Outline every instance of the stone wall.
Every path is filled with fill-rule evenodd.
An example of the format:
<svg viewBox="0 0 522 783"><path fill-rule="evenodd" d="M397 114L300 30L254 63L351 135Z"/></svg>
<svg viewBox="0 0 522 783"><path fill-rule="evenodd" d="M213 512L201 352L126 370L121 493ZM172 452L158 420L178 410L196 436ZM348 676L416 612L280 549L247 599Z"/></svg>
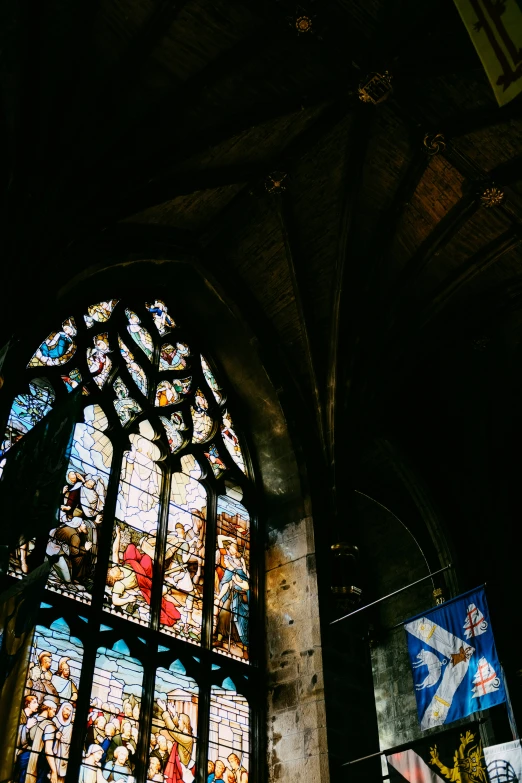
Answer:
<svg viewBox="0 0 522 783"><path fill-rule="evenodd" d="M407 650L406 635L403 627L399 627L386 635L384 639L372 648L372 667L380 749L386 749L421 738L424 733L420 729L417 713L415 694ZM418 612L431 607L433 598L429 594L416 603L417 610L408 610L405 616L412 616Z"/></svg>
<svg viewBox="0 0 522 783"><path fill-rule="evenodd" d="M289 783L312 780L318 783L328 783L329 777L323 673L313 525L311 517L306 517L293 524L288 524L282 529L269 530L266 554L266 648L268 687L267 741L269 781L283 781Z"/></svg>
<svg viewBox="0 0 522 783"><path fill-rule="evenodd" d="M380 750L412 741L421 736L417 715L415 695L407 651L405 631L402 626L392 628L398 623L423 611L433 605L432 584L429 579L416 586L398 594L378 605L368 618L376 628L376 634L371 649L371 659ZM358 507L360 518L364 520L363 549L368 558L375 598L388 595L425 576L430 571L412 534L390 514L361 498Z"/></svg>

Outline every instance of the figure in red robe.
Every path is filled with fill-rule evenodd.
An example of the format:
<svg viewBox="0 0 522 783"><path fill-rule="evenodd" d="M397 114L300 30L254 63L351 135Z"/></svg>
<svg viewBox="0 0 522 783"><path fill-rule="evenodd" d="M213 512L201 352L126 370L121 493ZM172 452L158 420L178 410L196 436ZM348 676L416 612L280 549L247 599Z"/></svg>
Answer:
<svg viewBox="0 0 522 783"><path fill-rule="evenodd" d="M141 550L132 543L128 544L122 556L123 562L119 565L121 536L121 529L117 524L113 542L113 560L116 564L109 569L107 576L107 585L112 587L112 604L123 607L136 602L137 597L140 593L146 604L150 607L153 570L153 561L151 555ZM181 616L174 604L174 600L164 587L161 604L160 623L169 627L173 626ZM142 544L142 549L147 548L145 540Z"/></svg>

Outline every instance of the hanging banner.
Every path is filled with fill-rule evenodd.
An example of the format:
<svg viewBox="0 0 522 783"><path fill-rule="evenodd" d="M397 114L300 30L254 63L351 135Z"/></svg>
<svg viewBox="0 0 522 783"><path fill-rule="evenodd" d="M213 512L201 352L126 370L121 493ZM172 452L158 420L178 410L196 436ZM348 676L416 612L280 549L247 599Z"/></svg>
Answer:
<svg viewBox="0 0 522 783"><path fill-rule="evenodd" d="M455 0L456 5L482 63L495 94L498 103L501 107L515 98L522 90L522 2L518 0Z"/></svg>
<svg viewBox="0 0 522 783"><path fill-rule="evenodd" d="M483 752L477 723L471 723L466 726L432 735L424 740L412 743L411 747L386 756L391 783L443 783L448 780L463 783L487 783L487 779Z"/></svg>
<svg viewBox="0 0 522 783"><path fill-rule="evenodd" d="M485 762L490 783L504 783L518 781L522 781L522 749L520 740L515 740L510 742L484 748Z"/></svg>
<svg viewBox="0 0 522 783"><path fill-rule="evenodd" d="M404 623L421 729L424 730L452 722L506 701L506 693L491 626L484 588L477 588Z"/></svg>

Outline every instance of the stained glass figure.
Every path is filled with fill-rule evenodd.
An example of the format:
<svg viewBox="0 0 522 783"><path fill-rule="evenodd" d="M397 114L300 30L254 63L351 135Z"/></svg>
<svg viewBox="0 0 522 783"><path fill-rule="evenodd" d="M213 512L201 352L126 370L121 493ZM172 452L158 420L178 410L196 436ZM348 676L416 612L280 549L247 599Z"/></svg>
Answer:
<svg viewBox="0 0 522 783"><path fill-rule="evenodd" d="M48 628L40 625L36 626L21 709L17 739L14 781L44 781L49 778L63 783L67 770L77 695L82 665L83 647L80 640L72 636L66 622L62 619L56 621Z"/></svg>
<svg viewBox="0 0 522 783"><path fill-rule="evenodd" d="M193 424L193 443L204 443L212 437L215 427L214 421L208 413L208 403L200 388L198 388L195 395L193 407L191 405L191 413Z"/></svg>
<svg viewBox="0 0 522 783"><path fill-rule="evenodd" d="M187 364L186 357L191 353L187 344L178 342L175 346L169 343L166 343L161 346L159 365L160 370L181 370L185 368Z"/></svg>
<svg viewBox="0 0 522 783"><path fill-rule="evenodd" d="M160 335L164 335L171 329L175 328L176 325L173 318L168 314L168 310L165 304L162 300L156 300L152 303L145 303L145 307L151 314L156 327Z"/></svg>
<svg viewBox="0 0 522 783"><path fill-rule="evenodd" d="M221 459L217 450L217 447L212 443L204 453L209 463L214 474L217 478L227 469L226 466Z"/></svg>
<svg viewBox="0 0 522 783"><path fill-rule="evenodd" d="M223 391L204 356L201 354L201 363L203 372L205 379L213 394L218 404L221 403L224 398Z"/></svg>
<svg viewBox="0 0 522 783"><path fill-rule="evenodd" d="M121 378L117 377L112 385L114 389L118 399L114 401L114 406L119 418L123 425L129 422L136 415L140 413L142 409L136 401L130 397L130 393Z"/></svg>
<svg viewBox="0 0 522 783"><path fill-rule="evenodd" d="M62 329L51 333L43 343L39 347L29 362L28 367L47 366L57 366L62 365L69 361L76 351L76 344L73 339L77 333L75 322L72 317L65 320L62 325Z"/></svg>
<svg viewBox="0 0 522 783"><path fill-rule="evenodd" d="M20 394L15 397L9 415L3 442L0 448L0 458L19 440L50 412L55 400L55 394L51 384L46 378L34 378L29 383L29 392L25 394Z"/></svg>
<svg viewBox="0 0 522 783"><path fill-rule="evenodd" d="M183 434L187 429L182 416L181 412L173 412L169 420L163 416L159 417L165 429L170 449L172 453L176 453L185 444L185 437Z"/></svg>
<svg viewBox="0 0 522 783"><path fill-rule="evenodd" d="M147 378L141 366L136 362L132 353L131 352L118 336L118 340L121 354L126 362L128 370L133 380L141 392L146 398L148 387Z"/></svg>
<svg viewBox="0 0 522 783"><path fill-rule="evenodd" d="M250 752L249 736L250 716L250 710L247 700L235 690L233 683L228 677L220 688L214 684L211 689L208 758L209 768L214 774L214 780L222 780L226 783L248 783Z"/></svg>
<svg viewBox="0 0 522 783"><path fill-rule="evenodd" d="M111 371L112 363L108 355L110 353L108 332L104 332L93 338L94 348L88 348L86 356L87 360L87 364L95 382L99 388L103 387Z"/></svg>
<svg viewBox="0 0 522 783"><path fill-rule="evenodd" d="M122 614L135 622L145 625L149 625L153 569L156 545L156 536L160 506L161 472L156 462L162 457L159 449L150 439L132 432L130 436L131 450L125 453L122 466L121 477L117 500L112 545L112 554L107 576L105 603L107 609L114 614ZM173 604L165 597L162 602L161 615L165 624L173 624L177 616ZM145 421L140 427L140 432L148 432L147 428Z"/></svg>
<svg viewBox="0 0 522 783"><path fill-rule="evenodd" d="M183 473L173 473L172 478L165 555L164 586L164 596L170 596L176 606L178 615L177 622L162 629L188 641L200 642L201 636L203 589L203 576L206 514L207 508L207 495L203 485Z"/></svg>
<svg viewBox="0 0 522 783"><path fill-rule="evenodd" d="M126 643L118 642L110 649L103 647L98 648L95 663L85 743L85 753L79 779L83 783L100 783L104 780L122 781L122 783L132 783L139 737L141 708L143 685L143 668L139 660L130 656Z"/></svg>
<svg viewBox="0 0 522 783"><path fill-rule="evenodd" d="M214 630L213 645L218 651L243 660L248 660L249 628L249 601L250 577L249 570L250 548L250 517L244 506L227 496L219 496L217 507L217 536L214 617Z"/></svg>
<svg viewBox="0 0 522 783"><path fill-rule="evenodd" d="M87 406L84 412L85 423L80 423L75 426L71 453L66 473L66 481L56 527L51 530L46 552L53 562L47 585L49 589L85 603L90 603L101 527L113 453L112 443L104 433L107 420L100 406Z"/></svg>
<svg viewBox="0 0 522 783"><path fill-rule="evenodd" d="M95 325L96 322L103 323L109 319L115 307L119 300L115 299L112 299L92 305L87 308L87 315L84 315L84 319L88 329Z"/></svg>
<svg viewBox="0 0 522 783"><path fill-rule="evenodd" d="M246 476L246 469L240 443L233 427L232 419L228 411L225 410L222 417L221 432L224 443L230 455L236 464Z"/></svg>
<svg viewBox="0 0 522 783"><path fill-rule="evenodd" d="M80 371L76 368L72 368L68 375L62 375L61 378L64 383L66 387L68 392L73 391L82 381L82 377Z"/></svg>
<svg viewBox="0 0 522 783"><path fill-rule="evenodd" d="M188 394L190 392L191 382L191 377L183 379L174 379L172 381L163 380L158 383L156 393L155 404L157 407L161 407L173 404L179 401L182 395Z"/></svg>
<svg viewBox="0 0 522 783"><path fill-rule="evenodd" d="M152 727L149 749L147 780L155 783L193 781L195 770L198 717L198 688L196 682L185 674L185 670L180 661L175 661L168 669L158 668L156 673Z"/></svg>
<svg viewBox="0 0 522 783"><path fill-rule="evenodd" d="M125 309L125 313L129 321L128 332L136 343L143 351L150 360L152 360L154 350L154 346L152 338L149 332L142 326L138 315L129 309Z"/></svg>
<svg viewBox="0 0 522 783"><path fill-rule="evenodd" d="M158 384L156 392L155 405L158 407L164 407L175 403L179 401L180 395L175 385L171 384L169 381L163 380Z"/></svg>

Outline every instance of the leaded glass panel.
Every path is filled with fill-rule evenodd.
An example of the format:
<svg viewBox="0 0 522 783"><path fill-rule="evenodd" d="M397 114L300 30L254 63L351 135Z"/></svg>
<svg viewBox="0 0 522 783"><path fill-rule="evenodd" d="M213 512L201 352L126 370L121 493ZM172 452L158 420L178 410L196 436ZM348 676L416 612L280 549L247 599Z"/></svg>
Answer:
<svg viewBox="0 0 522 783"><path fill-rule="evenodd" d="M183 665L178 659L167 668L158 668L156 673L152 725L149 748L147 780L157 782L176 779L174 769L178 772L182 781L192 781L196 770L197 733L198 719L198 686L195 680L187 675Z"/></svg>
<svg viewBox="0 0 522 783"><path fill-rule="evenodd" d="M15 760L14 779L18 781L45 780L54 776L63 783L67 771L83 656L83 646L80 640L71 635L69 626L62 617L47 627L36 625L20 715Z"/></svg>
<svg viewBox="0 0 522 783"><path fill-rule="evenodd" d="M55 401L55 393L51 384L46 378L34 378L29 383L29 392L20 394L15 397L9 415L3 441L0 450L1 457L18 441L50 412Z"/></svg>
<svg viewBox="0 0 522 783"><path fill-rule="evenodd" d="M223 779L224 783L248 783L248 776L250 765L250 740L249 736L250 720L250 711L248 701L235 690L235 685L231 679L227 678L221 687L214 685L211 689L210 712L210 725L208 749L209 773L214 773L213 781Z"/></svg>
<svg viewBox="0 0 522 783"><path fill-rule="evenodd" d="M98 539L100 534L113 453L112 443L103 431L109 423L99 405L84 408L85 422L76 425L73 437L72 449L66 473L66 479L56 527L51 530L45 553L53 562L48 582L49 589L90 604L98 551Z"/></svg>
<svg viewBox="0 0 522 783"><path fill-rule="evenodd" d="M89 711L85 736L85 747L83 765L83 776L87 780L89 771L101 769L104 779L120 780L130 783L135 770L140 729L140 716L143 693L143 667L140 661L131 656L129 649L124 641L118 641L110 649L101 646L97 651L94 668Z"/></svg>
<svg viewBox="0 0 522 783"><path fill-rule="evenodd" d="M250 554L250 517L243 505L228 496L219 496L217 503L217 539L215 563L214 636L213 644L221 653L248 660L249 642Z"/></svg>
<svg viewBox="0 0 522 783"><path fill-rule="evenodd" d="M250 488L243 445L232 420L230 396L194 336L184 331L162 298L147 302L106 299L65 314L31 357L17 392L3 411L5 432L0 454L0 470L20 440L55 408L78 394L83 401L64 468L62 488L51 531L19 545L10 558L9 574L21 580L46 558L50 567L42 619L35 632L21 714L13 780L29 782L28 759L32 754L40 766L32 783L56 776L56 783L63 783L68 764L74 764L73 778L85 783L117 780L126 783L203 783L212 767L212 780L247 783L250 764L250 707L246 696L238 692L233 682L245 683L245 665L251 658L249 638L250 598L256 583L252 575ZM208 711L201 725L200 709Z"/></svg>

